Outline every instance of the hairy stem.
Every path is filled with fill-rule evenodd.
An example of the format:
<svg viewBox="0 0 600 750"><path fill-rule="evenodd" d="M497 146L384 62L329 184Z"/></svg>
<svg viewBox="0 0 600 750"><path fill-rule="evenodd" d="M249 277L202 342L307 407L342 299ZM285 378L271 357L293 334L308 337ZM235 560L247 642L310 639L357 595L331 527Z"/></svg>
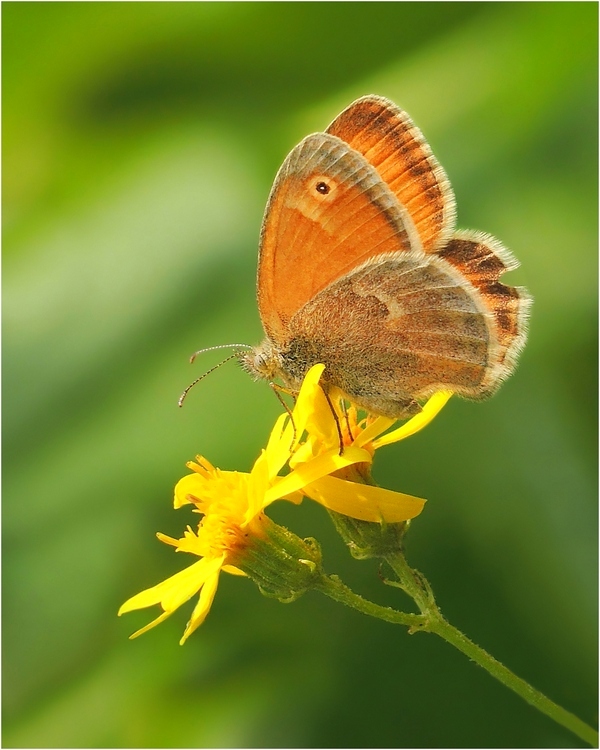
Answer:
<svg viewBox="0 0 600 750"><path fill-rule="evenodd" d="M415 602L422 614L405 613L370 602L352 591L336 576L323 575L316 580L315 588L335 600L370 616L392 623L407 626L411 634L420 631L434 633L448 642L537 709L594 747L598 747L598 732L571 713L559 706L515 674L445 620L436 604L431 587L422 574L410 567L401 551L386 553L385 558L398 577L399 581L389 582L404 590Z"/></svg>

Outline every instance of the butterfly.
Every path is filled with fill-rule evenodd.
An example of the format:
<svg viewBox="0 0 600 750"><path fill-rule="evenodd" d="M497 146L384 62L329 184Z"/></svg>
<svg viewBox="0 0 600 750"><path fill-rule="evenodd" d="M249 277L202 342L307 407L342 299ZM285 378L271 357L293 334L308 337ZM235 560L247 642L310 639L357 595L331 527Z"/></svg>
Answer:
<svg viewBox="0 0 600 750"><path fill-rule="evenodd" d="M259 312L266 336L261 344L237 355L242 364L255 378L278 379L292 392L297 392L308 369L317 362L325 365L322 384L339 389L346 399L371 413L401 419L420 412L420 402L438 390L446 390L474 400L489 397L512 371L525 342L528 312L532 299L525 288L508 286L498 281L503 273L518 267L518 262L496 238L477 231L456 231L455 199L450 183L420 131L405 112L385 98L369 95L352 102L323 132L306 136L287 156L275 179L265 211L260 236L257 288Z"/></svg>

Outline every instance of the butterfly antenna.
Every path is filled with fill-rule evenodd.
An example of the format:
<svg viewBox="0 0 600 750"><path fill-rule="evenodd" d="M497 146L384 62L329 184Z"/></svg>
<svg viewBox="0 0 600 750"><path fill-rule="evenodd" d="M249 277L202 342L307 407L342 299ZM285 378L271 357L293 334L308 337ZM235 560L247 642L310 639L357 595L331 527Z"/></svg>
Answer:
<svg viewBox="0 0 600 750"><path fill-rule="evenodd" d="M186 397L189 392L195 385L222 365L237 356L236 353L234 353L213 367L197 378L189 385L185 389L181 395L178 400L178 406L181 408ZM222 348L224 347L212 347L213 349Z"/></svg>
<svg viewBox="0 0 600 750"><path fill-rule="evenodd" d="M190 358L190 363L194 362L197 356L203 353L215 350L229 348L245 348L252 349L253 347L247 344L229 344L225 345L218 345L210 347L204 348L195 352ZM227 359L231 359L234 355L233 355ZM213 372L210 369L209 372Z"/></svg>

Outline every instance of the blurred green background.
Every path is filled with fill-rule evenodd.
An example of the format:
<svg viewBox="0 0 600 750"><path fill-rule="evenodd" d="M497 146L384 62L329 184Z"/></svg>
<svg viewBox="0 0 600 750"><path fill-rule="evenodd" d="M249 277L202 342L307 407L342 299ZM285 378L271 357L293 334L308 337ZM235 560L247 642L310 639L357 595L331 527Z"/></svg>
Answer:
<svg viewBox="0 0 600 750"><path fill-rule="evenodd" d="M582 743L533 710L442 641L364 617L313 593L288 606L264 598L249 581L225 575L208 620L183 648L177 644L192 605L133 643L126 637L153 616L149 610L115 618L121 601L188 564L153 537L157 529L178 537L192 515L171 509L172 487L197 451L222 468L249 470L281 408L269 389L229 363L193 390L182 411L175 400L192 378L219 360L216 351L190 367L186 357L200 346L261 340L254 288L258 231L271 181L284 156L305 134L321 129L354 98L370 92L388 96L412 114L448 173L458 198L459 226L485 230L501 238L523 264L509 279L527 285L535 297L529 343L516 373L493 399L480 405L455 399L425 432L379 452L374 475L382 485L430 499L408 536L409 559L427 575L449 620L550 697L593 724L596 720L597 110L597 4L591 3L2 3L3 102L4 378L4 747L579 747ZM399 591L382 586L374 563L351 560L323 509L306 500L300 508L279 504L271 515L297 532L322 541L327 569L376 602L409 607Z"/></svg>

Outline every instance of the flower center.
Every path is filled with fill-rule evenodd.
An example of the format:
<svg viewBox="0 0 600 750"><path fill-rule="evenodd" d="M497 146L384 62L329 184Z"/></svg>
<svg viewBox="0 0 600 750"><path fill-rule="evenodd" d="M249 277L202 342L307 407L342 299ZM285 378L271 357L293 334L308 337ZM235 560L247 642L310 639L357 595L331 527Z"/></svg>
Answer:
<svg viewBox="0 0 600 750"><path fill-rule="evenodd" d="M246 515L248 508L248 476L234 472L217 472L205 483L200 497L193 495L189 496L199 513L203 515L193 540L189 538L189 532L186 532L186 537L191 543L192 549L186 545L187 550L206 557L215 557L232 551L244 545L247 534L246 525Z"/></svg>

